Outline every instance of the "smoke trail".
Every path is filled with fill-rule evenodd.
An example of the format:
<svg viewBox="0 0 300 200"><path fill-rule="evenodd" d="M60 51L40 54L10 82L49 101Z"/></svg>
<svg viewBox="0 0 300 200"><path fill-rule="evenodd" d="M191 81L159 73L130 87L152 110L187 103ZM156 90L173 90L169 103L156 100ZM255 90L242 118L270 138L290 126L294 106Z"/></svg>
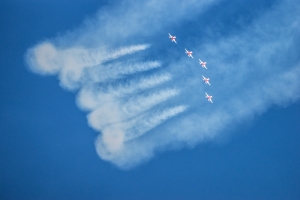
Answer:
<svg viewBox="0 0 300 200"><path fill-rule="evenodd" d="M126 140L132 140L138 137L139 137L148 131L154 128L168 119L177 115L183 112L187 109L187 106L181 105L182 106L177 106L173 108L168 108L162 111L156 111L149 114L145 114L144 116L139 117L133 121L135 121L135 126L134 126L130 129L126 135Z"/></svg>
<svg viewBox="0 0 300 200"><path fill-rule="evenodd" d="M89 84L81 89L77 98L77 102L78 106L84 110L90 110L94 109L102 104L106 102L113 101L133 95L138 92L152 88L171 80L171 76L166 73L164 74L159 74L154 76L150 76L146 78L142 78L141 80L132 80L126 83L119 83L116 85L108 85L103 88L100 87L96 84Z"/></svg>
<svg viewBox="0 0 300 200"><path fill-rule="evenodd" d="M146 44L147 45L133 45L128 47L124 47L114 51L109 52L105 53L108 55L106 59L106 60L110 60L115 59L119 57L124 55L131 54L135 53L135 52L147 49L150 45Z"/></svg>
<svg viewBox="0 0 300 200"><path fill-rule="evenodd" d="M179 94L179 91L175 89L163 89L165 90L157 91L153 94L149 95L135 96L130 99L126 102L124 104L123 108L123 112L127 114L129 116L133 116L137 115L137 114L145 111L159 103L160 103L169 99Z"/></svg>
<svg viewBox="0 0 300 200"><path fill-rule="evenodd" d="M214 104L209 104L203 95L207 88L202 81L198 63L186 59L186 55L171 57L170 52L178 49L166 50L165 44L156 43L156 51L150 50L148 44L126 46L116 49L108 48L108 44L114 45L125 39L127 44L134 44L139 41L159 35L163 26L172 29L173 22L185 22L195 16L201 18L200 14L204 12L202 6L216 1L189 1L170 6L171 1L150 0L148 3L129 1L139 6L117 7L105 12L99 12L100 17L89 27L80 33L76 32L78 38L68 46L60 46L50 42L44 42L28 50L27 61L32 71L40 74L58 75L61 86L78 92L77 99L78 107L87 112L87 123L99 133L95 143L96 151L101 158L115 164L121 168L130 168L152 157L158 151L178 145L192 146L206 139L212 139L219 135L225 128L252 117L267 110L273 104L285 105L299 99L299 55L297 47L299 43L299 5L292 0L276 4L267 12L256 17L253 22L244 24L242 30L235 30L222 37L210 25L204 24L190 43L182 37L182 43L186 41L193 51L207 59L210 68L205 73L214 80L214 87L210 87L208 93L214 96ZM143 58L138 52L146 49L150 56L163 54L161 61ZM101 48L88 48L80 44L92 43L100 35L103 40L94 42ZM201 37L210 31L212 40ZM220 11L224 18L228 18L227 14ZM110 11L117 15L110 16ZM164 65L179 67L162 67ZM97 27L95 31L92 27Z"/></svg>
<svg viewBox="0 0 300 200"><path fill-rule="evenodd" d="M97 65L86 71L87 76L87 80L84 81L99 82L105 82L109 81L113 79L117 79L125 77L127 75L134 74L139 72L143 72L161 67L162 65L157 61L151 61L147 62L137 62L139 63L131 62L120 62L111 64L103 65Z"/></svg>
<svg viewBox="0 0 300 200"><path fill-rule="evenodd" d="M28 50L26 58L29 65L32 71L41 74L54 74L59 73L61 84L64 87L68 89L74 89L78 88L80 83L85 75L83 72L85 68L88 68L119 57L139 51L147 49L150 46L146 44L142 45L134 45L127 47L123 47L112 51L108 51L102 48L97 49L75 48L74 47L67 49L58 49L52 44L48 42L44 42Z"/></svg>
<svg viewBox="0 0 300 200"><path fill-rule="evenodd" d="M113 125L103 130L102 135L99 135L95 143L97 152L100 157L105 160L108 160L116 164L120 167L125 168L131 167L140 162L151 155L147 146L142 147L140 144L136 143L138 138L150 130L172 117L174 117L180 113L184 112L186 110L186 106L176 106L176 107L163 110L140 118L136 121L135 126L130 126L134 129L128 129L128 126L126 132L124 132L124 126L127 126L127 123ZM153 145L152 143L149 147ZM130 160L130 162L127 161Z"/></svg>

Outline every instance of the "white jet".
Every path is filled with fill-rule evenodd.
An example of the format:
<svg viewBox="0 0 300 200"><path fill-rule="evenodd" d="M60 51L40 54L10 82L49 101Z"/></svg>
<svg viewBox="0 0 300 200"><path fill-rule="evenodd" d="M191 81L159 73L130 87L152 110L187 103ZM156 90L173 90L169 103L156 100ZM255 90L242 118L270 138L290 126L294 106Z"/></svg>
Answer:
<svg viewBox="0 0 300 200"><path fill-rule="evenodd" d="M203 80L206 84L210 85L209 80L211 79L207 78L205 78L202 74Z"/></svg>
<svg viewBox="0 0 300 200"><path fill-rule="evenodd" d="M192 53L194 52L190 51L189 51L185 49L186 52L185 52L188 56L189 57L193 58Z"/></svg>
<svg viewBox="0 0 300 200"><path fill-rule="evenodd" d="M212 104L213 102L212 101L212 97L214 96L210 96L205 92L207 100L211 102Z"/></svg>
<svg viewBox="0 0 300 200"><path fill-rule="evenodd" d="M176 39L175 41L176 37L177 36L172 36L169 32L169 37L171 40L173 42L177 44Z"/></svg>
<svg viewBox="0 0 300 200"><path fill-rule="evenodd" d="M201 64L203 68L207 69L206 66L206 62L203 62L199 59L200 66Z"/></svg>

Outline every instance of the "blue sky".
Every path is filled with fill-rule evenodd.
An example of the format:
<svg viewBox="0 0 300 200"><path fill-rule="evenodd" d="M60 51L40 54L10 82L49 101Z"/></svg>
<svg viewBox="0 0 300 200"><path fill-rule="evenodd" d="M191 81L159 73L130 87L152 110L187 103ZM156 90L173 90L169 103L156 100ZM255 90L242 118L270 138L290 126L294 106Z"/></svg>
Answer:
<svg viewBox="0 0 300 200"><path fill-rule="evenodd" d="M300 42L299 17L300 4L295 1L229 1L213 0L209 1L161 2L153 0L146 3L131 0L119 2L91 1L62 1L54 3L50 1L5 1L0 2L1 44L1 113L0 127L1 155L0 174L1 178L0 195L1 199L300 199L299 146L299 91L300 85L299 46ZM211 86L205 85L201 78L202 74L211 78ZM214 104L208 103L204 96L205 91L213 96ZM184 48L194 51L194 59L186 57ZM172 43L168 38L168 32L177 36L177 44ZM198 62L199 58L207 62L208 70L202 69Z"/></svg>

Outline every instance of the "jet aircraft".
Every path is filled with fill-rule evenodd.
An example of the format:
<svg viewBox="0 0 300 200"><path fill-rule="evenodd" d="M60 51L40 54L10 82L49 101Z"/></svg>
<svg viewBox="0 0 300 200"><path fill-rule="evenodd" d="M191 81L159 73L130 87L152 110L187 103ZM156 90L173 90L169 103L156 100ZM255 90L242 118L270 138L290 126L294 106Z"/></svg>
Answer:
<svg viewBox="0 0 300 200"><path fill-rule="evenodd" d="M207 100L211 102L212 104L213 102L212 101L212 97L214 96L210 96L205 92Z"/></svg>
<svg viewBox="0 0 300 200"><path fill-rule="evenodd" d="M169 37L171 40L173 42L177 44L176 39L175 41L176 37L177 36L172 36L169 32Z"/></svg>
<svg viewBox="0 0 300 200"><path fill-rule="evenodd" d="M209 80L211 79L207 78L205 78L202 74L203 80L206 84L210 85Z"/></svg>
<svg viewBox="0 0 300 200"><path fill-rule="evenodd" d="M190 51L189 51L185 49L186 52L185 52L188 56L189 57L193 58L192 53L194 52Z"/></svg>
<svg viewBox="0 0 300 200"><path fill-rule="evenodd" d="M206 66L206 62L204 62L199 59L199 64L202 65L203 68L207 69Z"/></svg>

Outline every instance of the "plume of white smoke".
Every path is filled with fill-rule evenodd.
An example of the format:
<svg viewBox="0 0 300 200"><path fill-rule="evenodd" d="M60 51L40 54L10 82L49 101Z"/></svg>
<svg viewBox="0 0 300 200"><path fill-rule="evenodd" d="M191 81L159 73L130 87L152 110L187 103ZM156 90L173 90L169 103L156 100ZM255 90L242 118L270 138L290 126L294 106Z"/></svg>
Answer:
<svg viewBox="0 0 300 200"><path fill-rule="evenodd" d="M86 70L87 76L86 75L87 80L85 81L89 81L91 80L94 82L106 82L115 79L123 78L124 76L132 74L139 72L143 72L161 67L161 66L160 62L156 61L149 61L147 62L116 62L112 64L102 65L98 65L87 71Z"/></svg>
<svg viewBox="0 0 300 200"><path fill-rule="evenodd" d="M115 62L114 60L122 56L127 55L143 50L147 49L150 45L136 45L122 48L115 50L107 50L103 48L94 49L82 48L58 48L53 44L49 42L45 42L29 50L27 54L27 59L30 66L33 71L40 74L58 74L62 86L70 90L79 89L77 101L79 107L88 112L88 122L90 126L101 133L98 139L105 149L105 152L110 154L114 158L122 153L125 143L140 137L148 131L154 128L168 119L173 117L186 110L186 106L177 106L159 111L160 104L179 95L180 91L174 88L163 87L163 84L171 80L171 75L168 73L157 73L153 75L138 75L139 72L145 72L162 66L159 61L134 62ZM136 76L128 78L129 74L136 74ZM105 155L102 152L101 157Z"/></svg>
<svg viewBox="0 0 300 200"><path fill-rule="evenodd" d="M147 49L149 46L148 44L138 45L134 45L127 47L120 48L116 50L107 50L102 48L98 49L75 48L63 49L58 49L52 44L48 42L44 42L28 50L27 57L27 61L32 70L37 73L44 74L54 74L59 73L61 84L64 87L68 89L77 89L85 76L83 74L84 70L91 67L95 66L110 60L115 59L122 56L135 53L135 52ZM131 68L132 73L134 73L134 69ZM140 68L135 68L138 70Z"/></svg>
<svg viewBox="0 0 300 200"><path fill-rule="evenodd" d="M103 159L111 162L122 168L130 168L150 158L158 151L168 148L173 148L179 145L194 145L205 139L213 139L229 125L265 111L269 107L274 104L286 104L299 99L300 75L299 54L294 51L295 43L299 42L299 18L297 14L300 9L293 0L280 3L267 13L259 17L242 32L211 42L206 40L199 46L190 45L195 53L204 57L209 69L205 71L214 82L214 87L209 88L209 93L215 97L214 104L209 104L203 96L208 86L202 83L201 73L188 73L199 69L198 63L188 68L168 68L168 73L162 66L161 62L153 60L141 62L140 59L128 61L120 61L121 57L132 54L136 56L137 52L148 49L148 44L128 46L113 50L106 47L96 48L92 45L86 45L94 42L95 35L101 35L102 40L95 43L103 45L114 44L125 38L129 40L141 34L139 38L153 34L166 25L171 26L175 22L186 20L201 14L203 6L217 1L187 1L173 5L172 1L163 1L151 0L146 3L129 1L125 10L123 6L112 7L107 11L99 12L96 22L88 21L86 26L74 33L77 37L72 43L65 36L59 39L71 45L56 45L52 42L44 42L28 50L27 61L32 71L41 74L58 75L62 87L73 90L78 89L77 103L80 108L88 112L87 117L89 125L100 133L95 142L97 154ZM186 57L181 57L169 66L185 66ZM178 79L182 77L187 79Z"/></svg>

